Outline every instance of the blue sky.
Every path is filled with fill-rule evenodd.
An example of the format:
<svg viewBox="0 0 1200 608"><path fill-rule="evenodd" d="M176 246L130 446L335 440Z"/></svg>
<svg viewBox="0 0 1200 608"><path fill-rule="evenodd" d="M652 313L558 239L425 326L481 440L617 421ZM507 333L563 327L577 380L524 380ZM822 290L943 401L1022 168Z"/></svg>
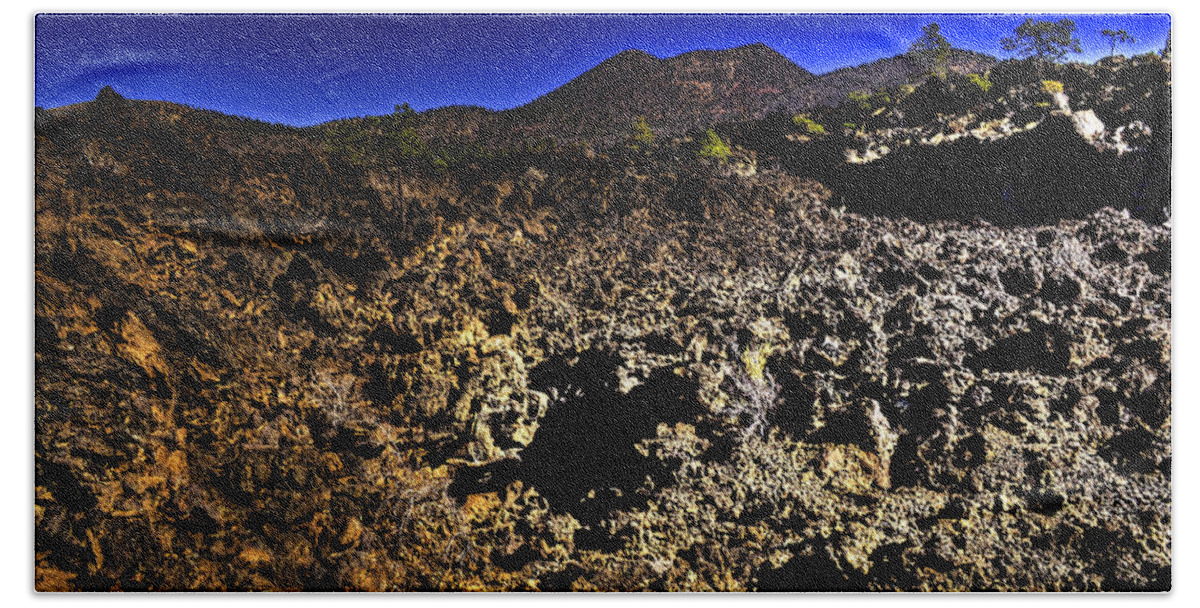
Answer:
<svg viewBox="0 0 1200 608"><path fill-rule="evenodd" d="M106 83L130 98L167 100L270 121L304 126L342 117L389 113L397 103L407 102L418 110L453 104L474 104L496 109L515 107L546 93L621 50L636 48L664 57L696 49L722 49L755 42L766 43L811 72L822 73L904 52L926 23L937 21L952 45L1006 58L998 41L1029 15L913 14L830 14L808 15L752 14L505 15L65 15L41 14L35 21L35 105L54 107L91 99ZM1071 58L1090 62L1107 55L1110 46L1099 30L1122 27L1138 38L1138 43L1117 48L1128 55L1162 48L1170 23L1166 15L1077 14L1036 16L1073 19L1085 53Z"/></svg>

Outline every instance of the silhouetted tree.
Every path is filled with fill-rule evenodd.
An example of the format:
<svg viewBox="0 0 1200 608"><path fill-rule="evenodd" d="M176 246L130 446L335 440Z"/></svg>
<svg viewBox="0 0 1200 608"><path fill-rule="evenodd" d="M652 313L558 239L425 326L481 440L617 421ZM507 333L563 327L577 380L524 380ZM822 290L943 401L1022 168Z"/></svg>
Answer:
<svg viewBox="0 0 1200 608"><path fill-rule="evenodd" d="M940 24L934 22L922 27L923 35L910 45L909 53L927 72L944 80L947 76L950 55L952 47L945 37L940 34Z"/></svg>
<svg viewBox="0 0 1200 608"><path fill-rule="evenodd" d="M394 106L393 121L396 125L403 128L408 127L415 127L417 120L417 114L406 101L405 102Z"/></svg>
<svg viewBox="0 0 1200 608"><path fill-rule="evenodd" d="M1041 62L1058 62L1068 53L1082 53L1079 38L1073 36L1077 25L1071 20L1066 18L1057 21L1037 20L1030 18L1015 28L1014 37L1005 37L1001 39L1002 48L1007 51L1014 51L1023 57L1034 57Z"/></svg>
<svg viewBox="0 0 1200 608"><path fill-rule="evenodd" d="M1137 41L1136 38L1129 34L1126 30L1122 29L1113 30L1109 29L1104 29L1100 32L1106 37L1110 38L1110 57L1115 56L1115 47L1118 42L1123 43L1133 43Z"/></svg>

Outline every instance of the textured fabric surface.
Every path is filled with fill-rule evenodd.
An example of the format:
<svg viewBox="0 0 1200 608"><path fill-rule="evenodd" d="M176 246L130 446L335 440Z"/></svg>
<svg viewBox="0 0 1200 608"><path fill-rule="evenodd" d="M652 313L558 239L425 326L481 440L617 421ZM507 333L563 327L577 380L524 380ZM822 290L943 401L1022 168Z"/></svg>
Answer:
<svg viewBox="0 0 1200 608"><path fill-rule="evenodd" d="M813 16L39 16L35 126L35 584L38 591L470 591L1166 591L1172 587L1171 60L1167 16L1051 16L838 16L801 52L779 32L825 19ZM525 79L497 69L478 41L529 70ZM680 29L669 53L637 36L667 36ZM602 44L596 31L629 35Z"/></svg>

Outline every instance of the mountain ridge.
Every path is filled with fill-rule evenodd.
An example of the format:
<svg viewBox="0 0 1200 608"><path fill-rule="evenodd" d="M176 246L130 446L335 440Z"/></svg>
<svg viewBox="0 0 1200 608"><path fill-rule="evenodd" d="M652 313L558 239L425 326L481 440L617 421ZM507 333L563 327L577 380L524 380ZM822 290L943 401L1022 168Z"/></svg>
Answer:
<svg viewBox="0 0 1200 608"><path fill-rule="evenodd" d="M422 136L461 138L554 138L561 141L597 140L608 143L627 134L632 120L645 116L655 134L678 135L722 123L755 120L777 111L799 111L822 105L836 106L850 91L875 89L923 80L923 69L905 53L820 74L810 72L765 43L757 42L724 49L698 49L663 58L636 48L618 52L539 97L514 108L496 110L468 104L455 104L424 110L420 114L425 119L419 129ZM999 62L996 57L956 48L949 59L952 73L982 72ZM126 99L109 86L105 86L95 100ZM336 119L312 126L318 128L370 117Z"/></svg>
<svg viewBox="0 0 1200 608"><path fill-rule="evenodd" d="M643 116L657 135L679 135L725 122L756 120L776 111L800 111L822 105L836 105L851 92L922 82L926 70L903 54L815 75L762 42L725 49L699 49L662 59L638 49L623 50L530 103L484 117L478 128L494 137L513 132L526 137L551 137L564 141L595 140L609 143L627 134L632 120ZM950 59L951 73L983 72L1000 61L994 57L956 48Z"/></svg>

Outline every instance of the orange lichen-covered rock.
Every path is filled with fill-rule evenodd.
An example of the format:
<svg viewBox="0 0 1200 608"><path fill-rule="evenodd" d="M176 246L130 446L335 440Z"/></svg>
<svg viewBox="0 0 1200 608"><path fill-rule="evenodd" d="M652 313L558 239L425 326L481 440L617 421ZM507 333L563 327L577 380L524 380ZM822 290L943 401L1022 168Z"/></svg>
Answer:
<svg viewBox="0 0 1200 608"><path fill-rule="evenodd" d="M123 341L118 347L124 355L144 369L149 376L166 373L168 369L167 365L162 356L161 348L153 334L131 310L120 324L120 335Z"/></svg>

